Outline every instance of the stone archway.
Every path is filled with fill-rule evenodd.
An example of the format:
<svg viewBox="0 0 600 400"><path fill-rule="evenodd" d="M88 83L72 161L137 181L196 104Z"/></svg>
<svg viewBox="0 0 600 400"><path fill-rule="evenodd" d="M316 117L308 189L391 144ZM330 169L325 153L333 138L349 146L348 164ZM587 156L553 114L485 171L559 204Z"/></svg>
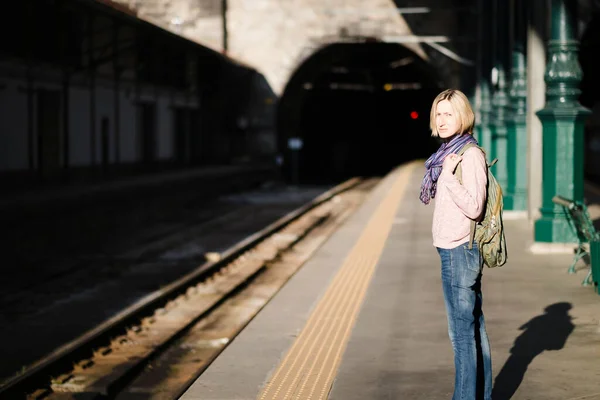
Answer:
<svg viewBox="0 0 600 400"><path fill-rule="evenodd" d="M436 37L443 42L452 42L464 26L475 27L470 21L477 21L475 3L455 0L441 2L437 1L363 0L297 0L293 1L263 0L168 0L145 2L130 0L109 0L133 8L135 15L207 47L228 54L233 61L256 70L264 76L274 94L279 97L293 72L305 59L324 44L324 40L337 43L337 37L343 36L376 38L386 42L400 42L426 60L434 60L448 79L456 80L457 66L440 53L440 46L434 43ZM432 35L424 47L414 35ZM458 43L454 43L455 50L474 55Z"/></svg>
<svg viewBox="0 0 600 400"><path fill-rule="evenodd" d="M275 94L280 95L295 70L314 52L330 43L367 38L390 38L411 36L412 32L392 0L332 0L325 2L318 0L284 2L277 0L228 0L229 52L230 56L259 70L266 78ZM427 55L418 42L405 44L423 59L427 59Z"/></svg>

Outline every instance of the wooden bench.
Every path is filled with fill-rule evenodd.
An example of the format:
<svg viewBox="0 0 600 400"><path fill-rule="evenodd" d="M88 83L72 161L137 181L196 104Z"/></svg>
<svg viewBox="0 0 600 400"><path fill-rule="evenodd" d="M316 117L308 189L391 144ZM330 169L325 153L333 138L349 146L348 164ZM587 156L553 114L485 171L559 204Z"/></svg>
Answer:
<svg viewBox="0 0 600 400"><path fill-rule="evenodd" d="M580 259L586 256L591 260L588 264L589 270L581 285L591 285L595 279L592 278L592 267L590 247L593 243L595 251L600 241L600 234L596 229L589 215L586 205L581 202L571 200L557 195L551 200L556 204L562 206L568 218L569 222L575 231L578 241L577 247L574 251L575 255L572 263L568 270L569 273L576 273L575 266Z"/></svg>

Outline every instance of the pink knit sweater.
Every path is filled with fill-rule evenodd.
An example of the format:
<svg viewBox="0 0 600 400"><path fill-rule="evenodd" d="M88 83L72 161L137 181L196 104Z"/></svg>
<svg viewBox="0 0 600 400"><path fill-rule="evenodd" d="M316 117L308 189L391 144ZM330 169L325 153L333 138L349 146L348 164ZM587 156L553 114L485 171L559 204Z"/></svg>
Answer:
<svg viewBox="0 0 600 400"><path fill-rule="evenodd" d="M479 148L469 148L464 154L461 162L463 186L459 183L458 177L444 169L438 179L436 193L432 227L433 245L440 248L449 249L454 248L461 244L468 242L470 234L470 221L479 218L482 213L486 197L487 176L485 156Z"/></svg>

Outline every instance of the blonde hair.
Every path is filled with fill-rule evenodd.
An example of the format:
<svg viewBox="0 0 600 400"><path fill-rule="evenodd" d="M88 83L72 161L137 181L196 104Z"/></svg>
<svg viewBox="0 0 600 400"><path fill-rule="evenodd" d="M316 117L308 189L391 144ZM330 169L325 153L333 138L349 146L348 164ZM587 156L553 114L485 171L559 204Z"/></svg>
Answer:
<svg viewBox="0 0 600 400"><path fill-rule="evenodd" d="M433 136L438 137L439 133L437 129L436 118L437 105L444 100L448 100L457 116L458 121L460 125L458 132L461 135L465 133L472 134L475 122L475 116L469 101L462 91L455 89L447 89L437 95L432 104L430 115L430 128Z"/></svg>

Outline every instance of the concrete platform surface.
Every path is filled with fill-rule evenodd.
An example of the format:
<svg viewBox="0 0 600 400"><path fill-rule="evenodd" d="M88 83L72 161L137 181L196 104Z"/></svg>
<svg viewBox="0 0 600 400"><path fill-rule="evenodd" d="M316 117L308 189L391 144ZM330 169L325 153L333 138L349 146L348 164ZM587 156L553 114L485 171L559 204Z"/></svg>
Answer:
<svg viewBox="0 0 600 400"><path fill-rule="evenodd" d="M432 206L424 206L418 199L419 185L424 172L422 162L398 168L384 179L361 207L318 251L182 396L182 400L302 399L373 400L451 399L453 388L454 368L441 287L439 257L431 243ZM505 225L509 256L508 264L498 269L485 269L483 275L484 311L491 344L494 375L494 400L600 400L600 296L591 287L580 285L586 273L583 262L575 275L566 273L573 254L555 252L546 254L532 253L533 225L527 218L507 218ZM384 234L384 243L374 262L373 270L356 279L346 275L353 286L340 286L337 279L345 273L352 255L377 217L384 227L386 215L380 212L398 185L403 186ZM341 308L349 317L333 310L316 325L315 316L325 308L328 301L334 304L359 304L355 309ZM331 331L342 322L346 328L330 338L316 333ZM284 376L289 382L281 390L270 387ZM340 287L337 303L330 294L333 286ZM310 333L314 339L301 346L295 345ZM365 251L377 246L376 238L372 237ZM364 283L365 290L351 294ZM339 353L338 357L324 357L333 352ZM293 366L285 371L281 369L284 364Z"/></svg>

